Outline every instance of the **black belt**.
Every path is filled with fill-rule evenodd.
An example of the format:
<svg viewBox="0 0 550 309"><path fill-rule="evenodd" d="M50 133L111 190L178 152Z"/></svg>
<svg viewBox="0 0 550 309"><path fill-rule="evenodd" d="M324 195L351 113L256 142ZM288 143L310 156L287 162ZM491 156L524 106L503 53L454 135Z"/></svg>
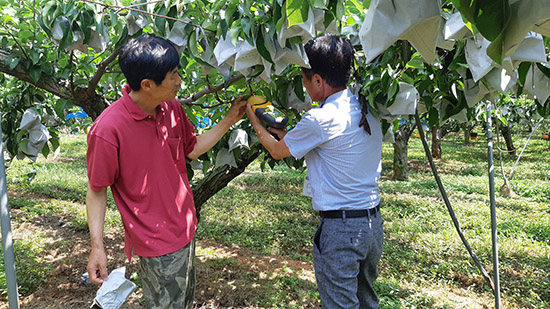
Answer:
<svg viewBox="0 0 550 309"><path fill-rule="evenodd" d="M376 216L376 215L380 209L379 203L376 207L364 210L344 210L324 211L320 211L320 216L323 218L356 218L370 216Z"/></svg>

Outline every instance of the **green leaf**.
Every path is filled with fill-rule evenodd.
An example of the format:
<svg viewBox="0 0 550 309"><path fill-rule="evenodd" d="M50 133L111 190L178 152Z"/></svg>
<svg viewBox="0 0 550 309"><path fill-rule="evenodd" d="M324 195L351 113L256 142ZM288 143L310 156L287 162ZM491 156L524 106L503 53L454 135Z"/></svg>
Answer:
<svg viewBox="0 0 550 309"><path fill-rule="evenodd" d="M504 33L503 33L497 37L487 48L487 55L494 61L499 64L501 64L503 59L503 55L505 51L503 49L504 37Z"/></svg>
<svg viewBox="0 0 550 309"><path fill-rule="evenodd" d="M367 9L370 7L371 1L372 0L363 0L363 7Z"/></svg>
<svg viewBox="0 0 550 309"><path fill-rule="evenodd" d="M503 33L509 22L511 17L511 8L509 0L501 0L481 1L476 1L479 10L477 15L475 18L475 26L486 39L493 41L497 39Z"/></svg>
<svg viewBox="0 0 550 309"><path fill-rule="evenodd" d="M226 10L226 17L225 15L226 24L229 26L227 27L232 27L233 21L233 16L237 9L237 6L235 5L230 5Z"/></svg>
<svg viewBox="0 0 550 309"><path fill-rule="evenodd" d="M29 56L31 60L33 65L35 65L39 62L40 58L40 53L38 51L34 50L30 50L29 52Z"/></svg>
<svg viewBox="0 0 550 309"><path fill-rule="evenodd" d="M20 140L18 144L19 148L23 153L28 154L27 146L28 144L28 138L24 138Z"/></svg>
<svg viewBox="0 0 550 309"><path fill-rule="evenodd" d="M288 22L288 27L289 27L307 22L310 7L309 0L287 0L286 5L286 10Z"/></svg>
<svg viewBox="0 0 550 309"><path fill-rule="evenodd" d="M220 11L221 8L226 5L226 1L223 1L217 0L212 8L211 12L216 12Z"/></svg>
<svg viewBox="0 0 550 309"><path fill-rule="evenodd" d="M388 89L392 80L388 72L386 71L384 71L381 78L381 87L384 89Z"/></svg>
<svg viewBox="0 0 550 309"><path fill-rule="evenodd" d="M48 36L51 36L51 29L45 24L43 20L42 15L38 15L37 21L40 27L45 31Z"/></svg>
<svg viewBox="0 0 550 309"><path fill-rule="evenodd" d="M61 52L65 50L66 48L70 47L73 43L74 37L73 32L72 30L67 28L68 29L63 29L64 35L59 44L59 51Z"/></svg>
<svg viewBox="0 0 550 309"><path fill-rule="evenodd" d="M172 5L168 11L167 10L166 16L174 18L177 18L178 16L178 10L176 5ZM172 28L176 22L176 21L172 19L168 19L167 22L169 26L169 28Z"/></svg>
<svg viewBox="0 0 550 309"><path fill-rule="evenodd" d="M244 34L246 34L247 38L252 36L250 31L252 26L250 19L245 17L246 18L242 18L241 21L242 31L243 29Z"/></svg>
<svg viewBox="0 0 550 309"><path fill-rule="evenodd" d="M394 102L395 96L398 92L399 91L399 87L398 80L394 80L390 86L390 87L388 95L388 101L389 99L392 104Z"/></svg>
<svg viewBox="0 0 550 309"><path fill-rule="evenodd" d="M282 12L282 7L276 3L274 3L273 6L273 12L272 19L277 22L278 21L281 19L283 13Z"/></svg>
<svg viewBox="0 0 550 309"><path fill-rule="evenodd" d="M110 21L111 21L111 25L114 29L118 24L119 20L117 13L116 15L114 11L109 11Z"/></svg>
<svg viewBox="0 0 550 309"><path fill-rule="evenodd" d="M525 83L528 71L531 66L531 62L524 62L519 65L517 70L518 74L518 84L517 91L516 95L519 96L523 93L523 86Z"/></svg>
<svg viewBox="0 0 550 309"><path fill-rule="evenodd" d="M374 99L375 98L375 94L374 92L370 92L368 96L368 100L369 104L371 107L375 107L376 106L375 102L376 103Z"/></svg>
<svg viewBox="0 0 550 309"><path fill-rule="evenodd" d="M334 21L335 17L333 13L329 11L325 11L324 23L324 27L326 28Z"/></svg>
<svg viewBox="0 0 550 309"><path fill-rule="evenodd" d="M19 62L19 58L12 54L10 54L6 59L6 63L8 66L10 70L14 70L18 64Z"/></svg>
<svg viewBox="0 0 550 309"><path fill-rule="evenodd" d="M344 5L345 1L337 0L330 0L328 1L327 2L327 7L328 9L334 17L334 19L338 21L341 20L345 13L345 7Z"/></svg>
<svg viewBox="0 0 550 309"><path fill-rule="evenodd" d="M415 82L414 75L409 75L406 71L401 77L401 79L402 81L410 84L414 84Z"/></svg>
<svg viewBox="0 0 550 309"><path fill-rule="evenodd" d="M57 16L55 13L56 13L57 5L57 1L53 0L46 3L41 11L41 13L39 16L39 20L43 29L49 34L47 35L51 35L51 28Z"/></svg>
<svg viewBox="0 0 550 309"><path fill-rule="evenodd" d="M231 40L234 46L238 46L237 45L239 41L239 35L242 29L240 26L240 22L237 22L233 24L229 32Z"/></svg>
<svg viewBox="0 0 550 309"><path fill-rule="evenodd" d="M494 61L500 64L502 61L503 49L503 43L505 35L505 31L511 19L511 8L509 0L493 0L489 1L483 0L453 0L452 3L461 13L466 20L472 23L483 36L488 40L492 42L488 48L487 53Z"/></svg>
<svg viewBox="0 0 550 309"><path fill-rule="evenodd" d="M124 26L121 34L118 38L115 45L115 48L117 48L125 44L128 39L128 27L126 26Z"/></svg>
<svg viewBox="0 0 550 309"><path fill-rule="evenodd" d="M547 67L540 63L536 63L537 67L546 77L550 78L550 68Z"/></svg>
<svg viewBox="0 0 550 309"><path fill-rule="evenodd" d="M47 143L42 147L41 152L42 154L46 159L50 152L50 149Z"/></svg>
<svg viewBox="0 0 550 309"><path fill-rule="evenodd" d="M42 73L41 68L36 66L32 66L29 72L29 74L34 82L38 82L40 79Z"/></svg>
<svg viewBox="0 0 550 309"><path fill-rule="evenodd" d="M364 10L363 9L363 4L357 0L350 0L353 5L360 11Z"/></svg>
<svg viewBox="0 0 550 309"><path fill-rule="evenodd" d="M51 137L49 141L51 145L52 150L55 150L59 148L60 144L59 137Z"/></svg>
<svg viewBox="0 0 550 309"><path fill-rule="evenodd" d="M449 70L457 70L460 68L468 68L467 62L465 57L465 53L463 52L459 54L451 61L451 62L448 67Z"/></svg>
<svg viewBox="0 0 550 309"><path fill-rule="evenodd" d="M160 33L165 34L166 32L166 19L164 18L155 18L154 22L156 27ZM166 13L166 9L163 3L162 6L157 13L160 15L165 15Z"/></svg>
<svg viewBox="0 0 550 309"><path fill-rule="evenodd" d="M476 13L475 15L476 7L475 9L476 1L476 0L471 1L465 0L452 0L452 3L455 8L459 10L462 16L468 21L473 22L475 18Z"/></svg>
<svg viewBox="0 0 550 309"><path fill-rule="evenodd" d="M264 36L263 31L264 31L263 27L260 27L256 37L256 48L260 55L265 59L271 63L274 64L269 51L268 50L265 44Z"/></svg>
<svg viewBox="0 0 550 309"><path fill-rule="evenodd" d="M295 78L293 82L294 90L295 93L298 98L303 101L305 100L305 94L302 81L302 76L300 75Z"/></svg>
<svg viewBox="0 0 550 309"><path fill-rule="evenodd" d="M345 13L345 10L344 1L337 1L336 4L336 20L341 20Z"/></svg>
<svg viewBox="0 0 550 309"><path fill-rule="evenodd" d="M381 122L382 130L382 134L385 134L391 126L391 122L390 124L387 120L383 119Z"/></svg>
<svg viewBox="0 0 550 309"><path fill-rule="evenodd" d="M79 20L78 25L79 23L80 29L84 35L83 43L86 44L88 43L91 37L92 29L92 27L95 27L95 24L93 16L91 15L89 11L84 11L79 14Z"/></svg>
<svg viewBox="0 0 550 309"><path fill-rule="evenodd" d="M59 100L55 101L53 108L57 116L63 119L64 117L64 113L65 109L69 108L74 105L70 103L66 100Z"/></svg>
<svg viewBox="0 0 550 309"><path fill-rule="evenodd" d="M424 62L419 59L414 59L412 60L411 60L406 64L406 68L421 69L425 68L424 67Z"/></svg>
<svg viewBox="0 0 550 309"><path fill-rule="evenodd" d="M224 38L225 38L226 35L228 30L228 26L226 21L225 20L221 20L218 25L219 35Z"/></svg>

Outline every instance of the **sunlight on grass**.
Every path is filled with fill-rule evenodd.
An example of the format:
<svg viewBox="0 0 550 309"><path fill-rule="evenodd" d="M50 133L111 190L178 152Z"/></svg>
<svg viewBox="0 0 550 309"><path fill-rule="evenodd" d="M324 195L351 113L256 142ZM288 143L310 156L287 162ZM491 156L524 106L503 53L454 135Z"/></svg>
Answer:
<svg viewBox="0 0 550 309"><path fill-rule="evenodd" d="M231 247L245 248L251 252L249 256L230 255L212 248L197 248L197 257L207 269L222 277L208 279L223 283L218 297L213 290L211 298L222 304L224 293L242 293L240 301L254 307L279 308L298 308L307 304L314 307L319 305L313 273L279 266L276 271L254 271L249 264L258 256L279 257L312 266L311 241L318 224L317 213L311 208L311 199L302 195L303 179L307 173L280 166L262 171L258 162L253 162L246 171L203 205L197 239ZM492 293L469 256L455 229L424 155L419 138L411 137L409 149L410 182L392 181L393 148L388 143L383 146L383 171L380 183L385 229L385 247L380 266L380 276L375 285L380 297L382 308L486 308L495 305ZM510 308L550 308L550 190L550 161L547 142L535 139L527 148L510 182L518 197L509 198L499 195L498 188L503 184L498 153L495 153L495 174L500 273L503 306ZM27 160L13 161L7 171L9 191L26 194L26 198L10 197L11 208L23 214L16 223L20 224L49 215L62 213L62 218L75 230L87 230L84 202L86 189L85 135L63 135L61 153L56 157L42 158L34 165ZM492 250L486 142L482 138L465 146L460 135L450 134L443 139L443 158L435 162L461 227L468 241L488 272L492 274ZM120 228L120 217L110 196L106 230ZM22 258L39 261L39 256L44 253L42 245L24 244L26 252ZM504 154L503 159L504 169L508 176L517 158ZM516 147L526 140L526 136L515 136ZM48 271L39 264L30 267L40 272ZM36 276L22 272L32 282Z"/></svg>
<svg viewBox="0 0 550 309"><path fill-rule="evenodd" d="M494 301L490 290L472 261L459 238L431 173L425 160L420 139L410 139L409 159L419 165L425 165L426 169L422 172L411 170L409 183L390 180L393 151L390 145L384 145L383 153L384 177L380 184L385 225L386 243L380 267L382 275L376 285L383 308L408 307L435 308L478 308L491 307ZM311 240L318 221L309 200L300 195L304 173L278 167L275 172L260 172L257 165L209 200L202 210L203 220L197 237L217 240L227 244L236 244L270 254L274 253L311 263ZM548 207L549 177L536 172L532 174L519 165L511 181L514 188L528 188L517 192L521 196L517 198L505 198L497 195L502 294L503 304L509 307L549 307L548 289L535 288L533 283L527 288L522 285L526 278L544 288L550 266L540 261L549 260ZM448 135L443 142L443 159L436 162L443 182L461 226L470 244L488 271L492 272L489 199L486 145L479 142L464 146L458 136ZM550 163L540 157L546 153L534 150L528 153L526 165L547 171ZM515 162L515 158L504 157L505 170L509 171ZM531 269L509 262L520 257ZM500 173L495 173L497 187L503 183ZM285 243L285 238L296 237Z"/></svg>

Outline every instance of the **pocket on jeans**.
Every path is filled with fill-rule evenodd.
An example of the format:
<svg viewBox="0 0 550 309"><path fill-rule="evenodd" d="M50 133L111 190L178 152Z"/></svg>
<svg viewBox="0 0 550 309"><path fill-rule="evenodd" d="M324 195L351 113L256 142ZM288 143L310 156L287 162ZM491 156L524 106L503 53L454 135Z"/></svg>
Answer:
<svg viewBox="0 0 550 309"><path fill-rule="evenodd" d="M320 240L322 231L322 227L323 223L321 222L318 227L315 234L314 235L313 244L314 242L314 247L320 254L321 252L321 242Z"/></svg>

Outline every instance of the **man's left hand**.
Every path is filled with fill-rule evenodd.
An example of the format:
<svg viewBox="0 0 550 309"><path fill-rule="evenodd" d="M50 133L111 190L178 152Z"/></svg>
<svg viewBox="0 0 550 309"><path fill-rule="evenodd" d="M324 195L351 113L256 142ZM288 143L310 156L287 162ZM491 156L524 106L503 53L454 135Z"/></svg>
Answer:
<svg viewBox="0 0 550 309"><path fill-rule="evenodd" d="M234 123L241 119L245 112L246 112L246 108L247 102L241 98L243 98L243 96L239 96L239 97L235 99L232 103L229 111L226 117L230 117L228 118L234 120L233 123Z"/></svg>

